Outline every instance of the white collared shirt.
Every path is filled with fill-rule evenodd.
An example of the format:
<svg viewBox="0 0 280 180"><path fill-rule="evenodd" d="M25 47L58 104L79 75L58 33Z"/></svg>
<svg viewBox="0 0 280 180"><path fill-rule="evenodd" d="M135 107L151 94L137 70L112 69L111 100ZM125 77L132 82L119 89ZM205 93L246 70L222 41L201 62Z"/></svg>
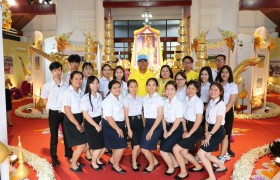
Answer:
<svg viewBox="0 0 280 180"><path fill-rule="evenodd" d="M175 122L177 118L181 118L182 121L183 119L183 103L175 96L174 96L170 103L170 100L168 98L164 100L164 118L167 123L173 123Z"/></svg>
<svg viewBox="0 0 280 180"><path fill-rule="evenodd" d="M162 107L163 105L163 98L156 92L151 96L153 97L149 97L149 94L146 95L143 99L144 116L145 118L149 118L156 119L157 117L158 107Z"/></svg>
<svg viewBox="0 0 280 180"><path fill-rule="evenodd" d="M210 99L210 93L209 89L210 91L210 85L212 85L208 82L205 84L201 83L201 92L200 90L201 95L200 98L203 102L204 103L208 103Z"/></svg>
<svg viewBox="0 0 280 180"><path fill-rule="evenodd" d="M222 125L226 124L225 123L226 104L222 101L220 101L217 105L217 103L219 100L219 98L218 98L214 100L210 100L206 109L206 115L205 113L206 119L206 121L210 124L216 124L217 118L217 116L222 116Z"/></svg>
<svg viewBox="0 0 280 180"><path fill-rule="evenodd" d="M124 121L124 116L123 103L120 95L118 100L111 92L104 100L102 103L102 111L103 117L106 121L107 120L106 117L109 116L114 117L112 118L116 121Z"/></svg>
<svg viewBox="0 0 280 180"><path fill-rule="evenodd" d="M109 80L108 80L104 77L103 77L99 79L100 83L99 91L103 92L104 94L104 99L106 97L109 92L109 90L108 86L111 79Z"/></svg>
<svg viewBox="0 0 280 180"><path fill-rule="evenodd" d="M216 70L212 70L212 75L213 81L215 81L218 74L218 71Z"/></svg>
<svg viewBox="0 0 280 180"><path fill-rule="evenodd" d="M97 92L95 98L91 93L91 102L90 104L89 93L85 94L81 99L80 107L82 111L86 111L91 117L96 117L101 116L102 112L102 108L101 106L102 100L102 96Z"/></svg>
<svg viewBox="0 0 280 180"><path fill-rule="evenodd" d="M122 81L121 88L122 88L122 92L121 95L123 99L127 96L128 92L127 83L124 81Z"/></svg>
<svg viewBox="0 0 280 180"><path fill-rule="evenodd" d="M238 94L238 89L237 85L233 82L229 83L226 83L224 86L224 103L227 105L228 104L230 100L230 96L233 95Z"/></svg>
<svg viewBox="0 0 280 180"><path fill-rule="evenodd" d="M128 116L137 116L142 114L142 109L143 101L141 97L137 95L136 94L136 99L134 99L129 93L124 100L123 105L124 103L124 107L128 108Z"/></svg>
<svg viewBox="0 0 280 180"><path fill-rule="evenodd" d="M187 92L187 88L185 84L183 88L181 91L178 91L177 89L176 95L178 99L182 102L184 102L186 97Z"/></svg>
<svg viewBox="0 0 280 180"><path fill-rule="evenodd" d="M202 100L196 95L194 96L189 99L189 98L187 95L184 106L185 107L184 112L184 118L189 121L195 122L196 120L196 116L197 114L201 114L201 115L203 114L203 110L204 106Z"/></svg>
<svg viewBox="0 0 280 180"><path fill-rule="evenodd" d="M66 81L66 83L69 87L70 76L71 72L70 71L65 73L61 76L61 78L65 83Z"/></svg>
<svg viewBox="0 0 280 180"><path fill-rule="evenodd" d="M56 110L60 110L61 108L61 99L63 92L67 89L68 85L64 82L61 80L60 84L58 86L53 79L44 84L41 94L41 96L43 99L47 99L46 109Z"/></svg>
<svg viewBox="0 0 280 180"><path fill-rule="evenodd" d="M87 78L84 77L82 82L82 86L81 89L84 93L85 91L87 80Z"/></svg>
<svg viewBox="0 0 280 180"><path fill-rule="evenodd" d="M71 110L72 113L75 114L80 113L82 112L80 108L80 102L83 95L83 93L80 88L77 93L75 90L74 90L72 85L70 85L65 91L62 96L62 101L61 112L65 113L64 110L64 106L70 106Z"/></svg>

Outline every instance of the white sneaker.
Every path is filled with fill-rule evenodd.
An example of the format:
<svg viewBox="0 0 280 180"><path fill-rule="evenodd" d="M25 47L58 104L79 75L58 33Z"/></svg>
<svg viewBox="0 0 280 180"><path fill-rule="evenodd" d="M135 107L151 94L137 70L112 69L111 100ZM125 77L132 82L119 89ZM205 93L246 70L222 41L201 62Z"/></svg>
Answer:
<svg viewBox="0 0 280 180"><path fill-rule="evenodd" d="M219 156L218 158L221 163L224 164L225 162L230 160L230 157L228 153L227 153L223 156ZM218 167L218 165L214 164L213 165L214 167Z"/></svg>
<svg viewBox="0 0 280 180"><path fill-rule="evenodd" d="M197 162L201 164L202 163L198 155L196 153L195 158L197 161Z"/></svg>

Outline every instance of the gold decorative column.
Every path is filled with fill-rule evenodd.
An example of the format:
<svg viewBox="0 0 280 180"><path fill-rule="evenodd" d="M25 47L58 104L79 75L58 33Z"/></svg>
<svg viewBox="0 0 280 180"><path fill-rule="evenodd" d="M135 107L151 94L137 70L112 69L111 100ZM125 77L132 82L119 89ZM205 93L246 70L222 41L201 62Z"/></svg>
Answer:
<svg viewBox="0 0 280 180"><path fill-rule="evenodd" d="M193 47L196 53L196 57L197 59L195 63L196 69L196 71L200 71L201 68L205 66L209 66L210 64L208 60L207 46L206 39L206 35L204 31L202 31L199 36L199 37L195 39L194 38Z"/></svg>
<svg viewBox="0 0 280 180"><path fill-rule="evenodd" d="M104 46L105 44L104 50L104 54L102 58L102 62L103 64L106 63L110 64L113 69L116 67L116 58L114 54L114 43L113 26L112 21L110 15L110 13L107 20L105 23L105 35Z"/></svg>
<svg viewBox="0 0 280 180"><path fill-rule="evenodd" d="M183 14L182 17L180 21L180 26L178 30L178 36L177 40L178 44L176 47L176 52L174 52L174 57L175 55L176 60L173 67L174 71L177 72L182 69L182 60L184 56L190 55L189 40L188 36L188 32L187 19L186 19Z"/></svg>
<svg viewBox="0 0 280 180"><path fill-rule="evenodd" d="M90 62L93 66L95 71L97 69L96 56L98 48L98 41L96 41L94 36L89 32L86 34L84 32L85 38L86 36L85 48L85 52L84 59L86 62Z"/></svg>

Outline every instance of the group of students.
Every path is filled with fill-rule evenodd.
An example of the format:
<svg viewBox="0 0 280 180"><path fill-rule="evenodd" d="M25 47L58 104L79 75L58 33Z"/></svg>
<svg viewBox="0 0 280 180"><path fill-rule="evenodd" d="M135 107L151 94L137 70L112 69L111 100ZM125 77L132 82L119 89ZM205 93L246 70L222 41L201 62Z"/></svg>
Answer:
<svg viewBox="0 0 280 180"><path fill-rule="evenodd" d="M173 81L173 74L171 68L167 65L162 66L159 80L153 77L147 79L145 83L147 94L143 97L139 96L139 82L131 77L125 82L123 68L119 66L115 68L111 81L111 67L107 64L103 65L102 70L103 77L99 79L92 75L93 67L91 63L83 63L82 72L78 71L78 65L80 61L78 55L71 55L68 60L72 72L64 75L69 77L69 84L61 78L62 70L62 65L58 62L51 63L49 68L53 75L53 79L45 84L41 95L46 101L49 112L49 121L51 132L51 153L53 165L58 166L59 162L56 154L58 125L62 123L65 147L65 156L69 159L71 171L81 172L84 165L77 161L83 152L88 152L91 157L91 168L98 171L105 165L101 159L106 149L112 150L112 155L108 163L112 165L112 170L119 173L127 172L119 165L124 151L127 147L127 134L131 140L132 152L131 164L133 172L139 171L138 157L141 151L149 162L142 172L150 173L160 164L151 151L156 149L160 139L160 153L167 166L165 176L170 176L175 172L175 168L180 168L180 172L174 179L183 179L188 177L190 172L203 172L205 167L209 175L209 180L215 179L214 172L224 172L228 169L224 165L224 161L228 159L229 139L232 130L233 118L233 108L238 92L237 87L233 80L232 69L225 64L220 68L215 81L213 81L211 67L203 67L198 75L197 81L188 79L188 72L181 71L176 74ZM210 153L218 150L220 142L222 145L221 152L218 158ZM183 64L193 63L192 57L188 56L183 58ZM196 148L199 160L203 163L204 169L192 153ZM195 166L187 170L185 164L187 160ZM225 62L225 56L220 55L216 58L222 57ZM148 59L139 57L139 61ZM214 171L211 163L216 165ZM76 147L73 153L71 147Z"/></svg>

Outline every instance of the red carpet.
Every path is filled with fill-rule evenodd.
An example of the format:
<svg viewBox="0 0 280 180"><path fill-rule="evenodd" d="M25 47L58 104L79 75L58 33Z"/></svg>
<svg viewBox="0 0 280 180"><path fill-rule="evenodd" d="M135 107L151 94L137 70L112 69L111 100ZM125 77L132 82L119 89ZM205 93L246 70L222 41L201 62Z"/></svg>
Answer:
<svg viewBox="0 0 280 180"><path fill-rule="evenodd" d="M233 169L233 164L239 159L242 154L255 147L263 145L272 141L280 137L280 116L274 118L259 120L241 120L235 119L234 128L249 129L245 132L240 132L242 135L234 137L234 141L232 144L232 149L237 155L225 164L229 170L225 173L220 173L216 174L219 180L229 180ZM147 179L151 180L162 179L173 179L177 172L172 177L167 177L163 175L166 169L165 165L161 158L157 154L157 157L160 161L160 166L153 172L149 174L145 174L141 172L132 172L130 164L130 149L126 151L121 163L124 169L128 171L125 175L120 175L111 171L110 166L106 166L104 170L97 172L91 169L88 162L84 158L80 159L87 165L83 169L85 173L75 174L69 170L69 165L64 156L63 144L59 140L58 155L61 165L55 169L56 179L92 179L96 178L101 179L111 179L113 178L117 180L132 179ZM23 147L31 152L35 153L51 162L49 154L49 135L44 135L39 132L33 131L48 128L48 124L47 120L37 119L27 119L16 117L13 113L12 120L15 126L8 129L9 145L17 145L17 136L20 135L23 143ZM201 173L190 173L190 177L188 179L198 180L207 178L207 172ZM280 105L280 95L276 94L270 94L267 101L271 101ZM20 105L23 105L31 101L29 100L25 100L23 101L13 103L14 109ZM143 170L147 163L143 157L140 157L141 170L142 168ZM31 173L29 177L31 180L36 179L35 172L30 168ZM110 156L104 155L103 159L107 162ZM157 150L155 153L160 154Z"/></svg>

